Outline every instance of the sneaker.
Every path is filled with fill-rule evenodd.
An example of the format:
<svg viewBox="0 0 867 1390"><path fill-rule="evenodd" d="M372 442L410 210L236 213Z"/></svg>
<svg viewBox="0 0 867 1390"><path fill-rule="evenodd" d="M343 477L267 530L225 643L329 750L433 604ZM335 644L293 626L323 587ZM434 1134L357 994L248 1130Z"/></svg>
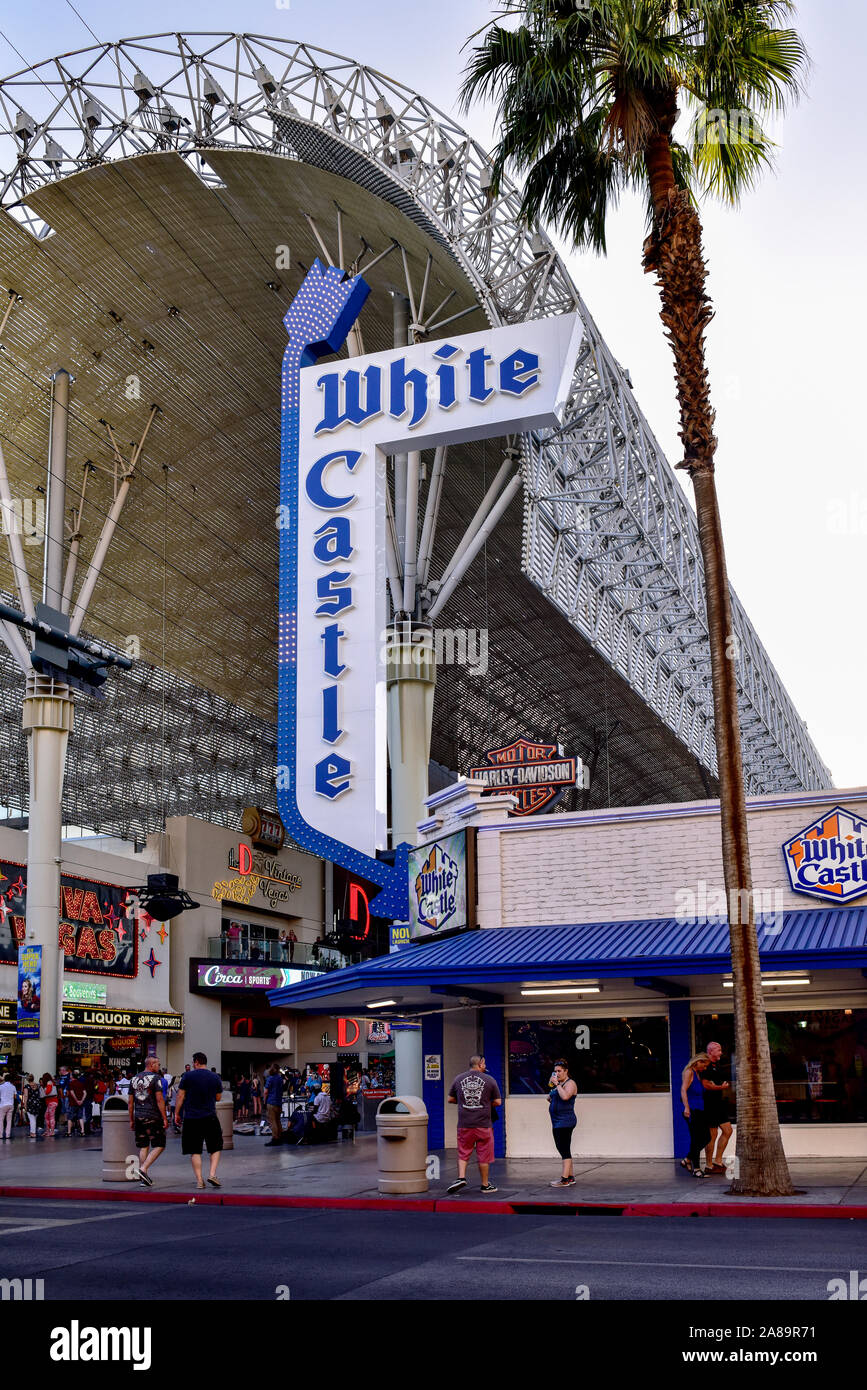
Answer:
<svg viewBox="0 0 867 1390"><path fill-rule="evenodd" d="M139 1181L148 1187L153 1187L153 1181L145 1171L140 1170L137 1176Z"/></svg>
<svg viewBox="0 0 867 1390"><path fill-rule="evenodd" d="M494 1193L498 1191L497 1187L491 1183L489 1183L482 1186L480 1190L485 1194L489 1194Z"/></svg>
<svg viewBox="0 0 867 1390"><path fill-rule="evenodd" d="M467 1184L466 1179L460 1178L447 1187L447 1194L453 1194L465 1188Z"/></svg>
<svg viewBox="0 0 867 1390"><path fill-rule="evenodd" d="M550 1187L557 1188L570 1187L575 1185L575 1178L574 1177L563 1178L550 1182Z"/></svg>

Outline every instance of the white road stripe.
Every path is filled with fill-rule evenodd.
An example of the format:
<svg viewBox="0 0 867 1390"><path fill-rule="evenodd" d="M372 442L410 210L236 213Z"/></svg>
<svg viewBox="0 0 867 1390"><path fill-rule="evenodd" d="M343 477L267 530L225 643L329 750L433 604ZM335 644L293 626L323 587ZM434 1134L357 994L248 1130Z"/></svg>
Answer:
<svg viewBox="0 0 867 1390"><path fill-rule="evenodd" d="M103 1215L78 1218L46 1220L33 1224L10 1227L9 1229L0 1231L0 1237L16 1235L26 1232L43 1230L53 1227L65 1227L80 1224L117 1219L124 1219L147 1214L142 1211L123 1211Z"/></svg>
<svg viewBox="0 0 867 1390"><path fill-rule="evenodd" d="M623 1267L646 1267L701 1270L711 1273L715 1270L723 1271L815 1273L839 1272L839 1266L808 1267L804 1266L791 1267L779 1266L707 1264L699 1263L677 1263L670 1261L627 1261L563 1258L504 1257L463 1255L454 1257L458 1260L479 1262L565 1264Z"/></svg>

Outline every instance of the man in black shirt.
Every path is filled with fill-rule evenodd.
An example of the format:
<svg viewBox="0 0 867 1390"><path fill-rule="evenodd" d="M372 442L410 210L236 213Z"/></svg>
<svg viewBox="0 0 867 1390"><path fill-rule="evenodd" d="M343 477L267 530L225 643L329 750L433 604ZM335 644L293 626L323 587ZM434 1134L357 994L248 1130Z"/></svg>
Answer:
<svg viewBox="0 0 867 1390"><path fill-rule="evenodd" d="M710 1140L705 1150L706 1171L719 1175L725 1173L723 1155L732 1135L732 1126L729 1120L729 1084L722 1061L722 1046L717 1042L710 1042L705 1050L711 1059L711 1065L704 1070L701 1079L705 1094L705 1118L710 1131Z"/></svg>
<svg viewBox="0 0 867 1390"><path fill-rule="evenodd" d="M134 1132L140 1160L138 1178L143 1185L150 1187L153 1183L148 1171L165 1150L167 1117L160 1076L160 1063L157 1057L148 1057L143 1071L134 1077L130 1085L128 1103L130 1126Z"/></svg>
<svg viewBox="0 0 867 1390"><path fill-rule="evenodd" d="M175 1108L175 1120L180 1123L182 1111L182 1153L189 1155L199 1191L205 1188L202 1171L202 1151L206 1146L209 1156L209 1170L208 1183L217 1189L222 1185L216 1175L223 1144L221 1125L216 1112L216 1103L220 1100L223 1088L221 1076L208 1069L206 1055L197 1051L193 1056L193 1069L184 1073L179 1080L179 1088Z"/></svg>

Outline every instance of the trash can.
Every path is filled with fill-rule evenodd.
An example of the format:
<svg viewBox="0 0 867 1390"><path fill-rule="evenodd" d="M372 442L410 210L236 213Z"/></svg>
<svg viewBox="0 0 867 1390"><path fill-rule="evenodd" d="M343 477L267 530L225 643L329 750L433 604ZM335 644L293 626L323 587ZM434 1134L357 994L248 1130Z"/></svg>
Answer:
<svg viewBox="0 0 867 1390"><path fill-rule="evenodd" d="M102 1153L103 1157L102 1180L106 1182L118 1182L135 1181L138 1169L138 1152L133 1131L130 1127L128 1102L118 1095L106 1097L103 1103L101 1120L102 1132Z"/></svg>
<svg viewBox="0 0 867 1390"><path fill-rule="evenodd" d="M231 1091L224 1089L220 1100L216 1102L216 1110L221 1126L224 1150L234 1149L234 1103Z"/></svg>
<svg viewBox="0 0 867 1390"><path fill-rule="evenodd" d="M422 1098L412 1096L396 1096L381 1101L376 1115L379 1192L385 1194L427 1192L429 1186L427 1174L427 1136L428 1114Z"/></svg>

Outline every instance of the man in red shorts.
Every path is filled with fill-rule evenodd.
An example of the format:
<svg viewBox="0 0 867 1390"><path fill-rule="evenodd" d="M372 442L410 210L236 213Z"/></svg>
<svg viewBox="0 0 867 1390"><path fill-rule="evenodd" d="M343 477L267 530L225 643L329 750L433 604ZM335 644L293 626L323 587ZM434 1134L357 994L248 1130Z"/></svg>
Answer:
<svg viewBox="0 0 867 1390"><path fill-rule="evenodd" d="M459 1178L446 1189L449 1195L460 1191L466 1186L467 1164L475 1148L482 1183L481 1192L488 1194L496 1192L497 1188L489 1180L489 1167L494 1158L492 1109L502 1105L500 1090L493 1078L487 1075L484 1056L475 1055L470 1058L469 1069L455 1077L449 1092L448 1101L458 1106L457 1138Z"/></svg>

